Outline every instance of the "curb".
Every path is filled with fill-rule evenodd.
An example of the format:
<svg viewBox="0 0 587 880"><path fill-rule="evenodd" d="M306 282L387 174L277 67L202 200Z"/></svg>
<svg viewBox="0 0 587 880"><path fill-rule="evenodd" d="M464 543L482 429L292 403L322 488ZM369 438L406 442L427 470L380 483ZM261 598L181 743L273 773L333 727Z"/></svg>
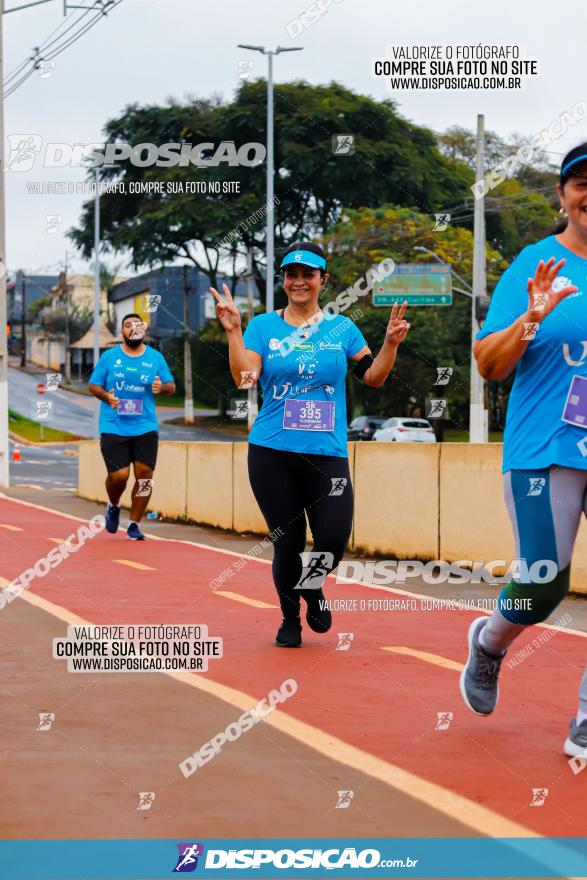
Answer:
<svg viewBox="0 0 587 880"><path fill-rule="evenodd" d="M38 446L42 447L51 446L78 446L81 439L82 440L86 438L80 438L79 440L71 441L33 441L23 437L9 430L9 437L15 442L25 446Z"/></svg>

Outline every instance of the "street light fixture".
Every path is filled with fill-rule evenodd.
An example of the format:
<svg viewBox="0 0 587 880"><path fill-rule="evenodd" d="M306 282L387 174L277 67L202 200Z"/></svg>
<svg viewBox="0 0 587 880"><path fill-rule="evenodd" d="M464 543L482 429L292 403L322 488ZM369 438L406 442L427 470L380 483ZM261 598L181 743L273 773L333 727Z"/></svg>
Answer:
<svg viewBox="0 0 587 880"><path fill-rule="evenodd" d="M451 267L451 273L457 277L465 286L467 289L466 291L453 287L455 291L471 298L473 297L472 288L470 284ZM413 250L418 251L425 252L431 255L440 263L444 265L445 261L440 258L440 256L430 249L423 246L414 246Z"/></svg>
<svg viewBox="0 0 587 880"><path fill-rule="evenodd" d="M304 47L283 47L279 46L274 50L269 50L264 47L246 44L238 44L239 48L256 51L268 56L267 116L267 175L266 198L266 237L267 241L266 266L266 312L273 311L274 307L274 208L273 204L274 196L274 148L273 125L273 56L285 52L301 51Z"/></svg>

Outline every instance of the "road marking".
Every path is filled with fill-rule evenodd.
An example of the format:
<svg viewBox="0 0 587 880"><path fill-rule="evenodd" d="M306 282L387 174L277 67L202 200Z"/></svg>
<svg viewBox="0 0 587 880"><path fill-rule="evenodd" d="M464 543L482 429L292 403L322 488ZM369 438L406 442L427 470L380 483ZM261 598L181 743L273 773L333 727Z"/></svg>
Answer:
<svg viewBox="0 0 587 880"><path fill-rule="evenodd" d="M118 559L114 559L113 561L118 563L124 565L140 570L149 571L153 571L157 570L157 569L141 563L132 560Z"/></svg>
<svg viewBox="0 0 587 880"><path fill-rule="evenodd" d="M449 669L460 672L464 667L462 664L439 655L402 646L390 646L380 648L385 651L414 657L420 660Z"/></svg>
<svg viewBox="0 0 587 880"><path fill-rule="evenodd" d="M438 597L425 593L417 593L401 589L372 584L365 584L354 579L332 574L327 579L328 585L333 582L352 585L356 587L369 589L422 600L433 600L437 601ZM166 538L160 535L150 534L148 540L182 544L194 548L245 559L249 562L255 562L265 565L272 565L272 561L259 558L252 560L244 554L210 545L204 543L175 538ZM42 510L50 514L75 521L79 524L88 524L89 520L48 507L12 497L0 492L0 498L10 502L38 510ZM563 627L548 623L539 623L535 626L581 637L587 639L587 632L569 627ZM463 614L470 614L491 616L491 612L486 612L480 610L463 609ZM28 488L35 488L42 490L41 486L28 486ZM19 484L19 488L27 487Z"/></svg>
<svg viewBox="0 0 587 880"><path fill-rule="evenodd" d="M229 591L214 591L216 595L221 595L238 602L258 608L266 608L273 609L278 607L278 606L258 600Z"/></svg>
<svg viewBox="0 0 587 880"><path fill-rule="evenodd" d="M20 527L19 527L9 524L0 523L0 528L3 528L12 531L22 531L24 530Z"/></svg>
<svg viewBox="0 0 587 880"><path fill-rule="evenodd" d="M332 734L299 720L279 709L275 709L263 719L265 723L324 756L329 760L334 760L376 780L474 830L483 836L510 838L539 838L543 836L528 828L501 815L488 808L452 791L418 776L339 739ZM160 674L168 676L179 682L204 692L242 711L247 711L258 702L258 697L219 683L206 676L190 673L161 670ZM95 624L52 602L36 594L29 592L22 594L21 599L70 625L91 626ZM509 844L515 848L515 840Z"/></svg>

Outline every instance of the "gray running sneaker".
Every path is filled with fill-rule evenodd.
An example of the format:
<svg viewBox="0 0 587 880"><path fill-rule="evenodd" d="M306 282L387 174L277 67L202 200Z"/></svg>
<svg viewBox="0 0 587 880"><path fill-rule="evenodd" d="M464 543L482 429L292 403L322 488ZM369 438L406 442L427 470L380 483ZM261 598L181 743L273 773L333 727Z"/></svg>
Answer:
<svg viewBox="0 0 587 880"><path fill-rule="evenodd" d="M575 717L570 720L569 735L564 745L564 751L566 755L574 757L579 756L587 759L587 721L583 721L580 725L577 725Z"/></svg>
<svg viewBox="0 0 587 880"><path fill-rule="evenodd" d="M489 619L485 616L474 620L468 631L469 657L460 677L460 688L463 699L470 709L478 714L487 715L491 714L495 708L499 694L498 677L501 663L505 654L495 655L485 650L479 643L479 633Z"/></svg>

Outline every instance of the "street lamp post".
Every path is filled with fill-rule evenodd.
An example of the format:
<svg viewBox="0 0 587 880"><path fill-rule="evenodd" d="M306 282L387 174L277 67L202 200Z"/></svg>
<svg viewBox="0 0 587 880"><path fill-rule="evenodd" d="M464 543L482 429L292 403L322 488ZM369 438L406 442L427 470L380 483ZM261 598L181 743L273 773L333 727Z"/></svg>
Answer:
<svg viewBox="0 0 587 880"><path fill-rule="evenodd" d="M469 289L465 290L453 287L453 290L470 298L472 310L471 343L470 392L471 412L479 399L483 400L484 385L483 380L478 371L476 362L473 352L473 346L479 327L476 316L475 308L476 300L474 290L469 283L456 272L452 269L452 273ZM469 442L487 442L487 437L485 432L476 430L476 422L470 422ZM414 250L428 253L432 256L440 263L445 263L434 251L423 246L415 246Z"/></svg>
<svg viewBox="0 0 587 880"><path fill-rule="evenodd" d="M7 320L7 299L6 276L7 268L5 230L5 166L4 143L4 104L3 91L0 87L0 487L7 487L9 483L9 444L8 421L8 356L6 326ZM15 12L34 6L41 5L54 0L35 0L6 10L4 0L0 0L0 86L4 83L3 66L3 15Z"/></svg>
<svg viewBox="0 0 587 880"><path fill-rule="evenodd" d="M100 207L99 180L99 168L97 165L94 170L95 172L95 196L94 227L94 255L95 259L94 270L94 318L93 323L94 335L93 358L93 367L95 368L98 362L100 354L99 335L99 309L100 287ZM99 421L100 401L94 397L94 414L93 425L95 438L99 439Z"/></svg>
<svg viewBox="0 0 587 880"><path fill-rule="evenodd" d="M484 382L477 368L476 360L473 351L473 344L479 328L476 312L476 305L486 293L486 256L484 195L475 198L474 213L473 279L472 325L471 370L470 427L470 442L480 443L488 441L487 418L484 402ZM477 118L476 161L476 181L482 181L484 177L484 116L480 113Z"/></svg>
<svg viewBox="0 0 587 880"><path fill-rule="evenodd" d="M267 142L266 227L266 312L274 311L274 205L274 130L273 107L273 56L285 52L300 51L303 47L278 47L274 50L268 50L264 47L245 44L238 44L239 48L260 52L268 56L267 116Z"/></svg>

